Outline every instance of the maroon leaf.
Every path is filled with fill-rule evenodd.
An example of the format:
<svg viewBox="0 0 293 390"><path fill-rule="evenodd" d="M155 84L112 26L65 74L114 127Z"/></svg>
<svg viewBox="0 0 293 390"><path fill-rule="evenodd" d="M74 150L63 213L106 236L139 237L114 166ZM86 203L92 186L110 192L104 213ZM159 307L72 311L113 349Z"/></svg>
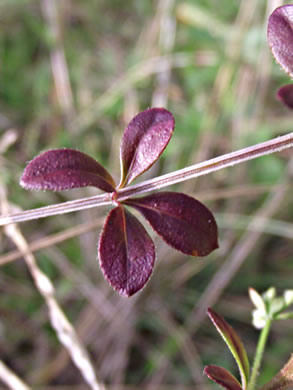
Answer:
<svg viewBox="0 0 293 390"><path fill-rule="evenodd" d="M240 338L233 328L225 321L225 319L210 308L209 308L207 312L211 320L229 348L238 366L241 375L242 387L246 390L249 378L250 372L250 368L248 359L246 351L244 346Z"/></svg>
<svg viewBox="0 0 293 390"><path fill-rule="evenodd" d="M218 247L217 232L217 225L212 213L201 203L193 198L181 193L171 192L161 192L144 197L131 199L122 202L133 207L143 214L153 228L166 242L170 246L186 254L194 256L205 256Z"/></svg>
<svg viewBox="0 0 293 390"><path fill-rule="evenodd" d="M208 376L208 378L219 384L219 385L228 390L242 390L242 388L239 382L238 381L230 372L223 368L218 366L213 365L209 365L204 368L204 374Z"/></svg>
<svg viewBox="0 0 293 390"><path fill-rule="evenodd" d="M137 218L130 213L122 206L118 206L111 211L106 219L99 243L99 256L101 269L105 277L114 289L124 296L130 296L144 287L150 277L153 269L155 258L155 249L153 241Z"/></svg>
<svg viewBox="0 0 293 390"><path fill-rule="evenodd" d="M277 98L284 104L288 107L288 108L293 109L293 84L288 84L290 85L286 85L280 88L277 93Z"/></svg>
<svg viewBox="0 0 293 390"><path fill-rule="evenodd" d="M95 160L89 156L81 152L70 149L57 149L44 152L32 160L25 169L20 181L21 186L26 189L35 190L49 190L58 191L89 186L93 186L101 189L107 192L113 192L115 189L115 183L113 179L106 169Z"/></svg>
<svg viewBox="0 0 293 390"><path fill-rule="evenodd" d="M168 144L174 130L175 122L172 114L164 108L150 108L140 113L133 118L125 130L121 142L121 171L122 169L120 188L128 184L152 166L162 153Z"/></svg>
<svg viewBox="0 0 293 390"><path fill-rule="evenodd" d="M274 56L277 61L286 72L293 78L293 4L288 4L275 9L271 15L268 22L268 31L267 29L268 42Z"/></svg>

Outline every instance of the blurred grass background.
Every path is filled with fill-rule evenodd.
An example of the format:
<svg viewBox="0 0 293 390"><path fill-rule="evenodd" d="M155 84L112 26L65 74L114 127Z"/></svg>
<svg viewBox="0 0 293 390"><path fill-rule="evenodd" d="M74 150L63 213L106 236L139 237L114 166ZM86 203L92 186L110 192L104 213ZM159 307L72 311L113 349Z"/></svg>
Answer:
<svg viewBox="0 0 293 390"><path fill-rule="evenodd" d="M119 144L124 127L136 113L151 106L166 106L175 115L176 127L173 138L160 160L141 180L172 171L203 160L292 131L292 114L275 99L276 89L290 80L274 62L266 42L266 25L268 17L274 8L285 3L279 0L138 0L58 0L0 0L0 140L1 188L6 191L10 210L28 209L96 194L93 188L58 193L40 192L30 193L19 187L18 181L25 164L42 150L59 147L77 148L102 162L119 181ZM233 325L245 341L251 361L259 333L251 327L251 305L246 292L250 285L261 292L274 284L279 292L292 287L293 263L293 208L291 192L292 156L290 151L269 156L178 185L175 189L197 197L215 213L219 226L220 248L205 259L190 258L170 249L155 236L157 263L153 276L145 289L131 299L120 298L103 279L96 258L96 246L105 210L100 208L24 223L20 227L40 266L54 284L58 301L75 328L90 356L98 377L110 389L138 388L145 389L216 389L202 374L204 364L220 364L237 375L236 364L204 313L210 304ZM88 389L84 380L59 342L49 322L47 306L37 290L23 259L3 230L1 235L0 278L0 359L32 388L40 390ZM273 326L259 382L263 383L278 371L293 351L293 323L284 321Z"/></svg>

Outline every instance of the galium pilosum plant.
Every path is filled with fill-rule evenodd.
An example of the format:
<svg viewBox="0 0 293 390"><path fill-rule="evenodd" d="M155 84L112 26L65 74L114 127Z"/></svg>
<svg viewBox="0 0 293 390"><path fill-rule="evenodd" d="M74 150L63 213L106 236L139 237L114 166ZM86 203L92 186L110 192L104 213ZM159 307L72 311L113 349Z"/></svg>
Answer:
<svg viewBox="0 0 293 390"><path fill-rule="evenodd" d="M114 207L107 217L100 236L98 248L100 266L105 277L116 291L125 296L130 296L144 287L151 275L155 260L155 250L153 241L140 221L127 208L133 208L141 214L168 245L190 256L206 256L218 247L217 224L211 212L201 203L195 199L182 193L170 192L159 192L143 197L135 197L137 195L218 170L245 161L293 146L293 133L275 139L215 158L211 160L129 187L130 183L153 165L164 151L173 133L175 122L172 114L164 108L150 108L134 117L126 128L122 138L120 151L121 169L121 179L118 186L107 170L91 157L77 150L67 149L49 150L34 158L27 166L21 178L21 184L25 189L58 191L89 186L94 186L105 192L105 195L68 202L63 205L54 205L9 216L0 216L0 225L43 217L111 203ZM269 18L268 29L268 41L275 58L286 72L293 78L293 5L286 5L276 9ZM289 107L293 109L293 86L289 85L281 88L277 97Z"/></svg>
<svg viewBox="0 0 293 390"><path fill-rule="evenodd" d="M20 183L25 189L58 191L89 186L93 186L111 194L112 203L114 207L107 216L99 239L98 252L101 269L105 277L116 291L125 296L131 296L145 286L151 275L154 265L156 255L153 241L140 221L129 211L128 207L135 209L143 216L168 245L186 254L193 256L206 256L218 247L218 237L216 221L207 207L193 198L182 193L170 192L161 192L138 198L131 197L123 201L118 201L117 190L123 188L152 166L160 156L166 147L173 133L175 122L172 114L164 108L151 108L136 115L125 129L122 139L120 151L121 167L121 176L120 185L116 185L110 173L96 161L89 156L76 150L68 149L49 150L34 158L27 166L21 178Z"/></svg>
<svg viewBox="0 0 293 390"><path fill-rule="evenodd" d="M239 336L231 326L225 321L223 317L210 308L207 313L212 322L230 350L238 366L241 379L240 383L237 378L225 368L213 365L209 365L204 368L204 374L219 385L227 390L280 390L292 388L293 384L293 355L276 376L273 377L268 383L261 387L257 386L256 382L270 329L273 321L288 319L293 319L293 311L286 311L293 303L293 290L286 290L282 297L276 297L276 288L269 288L266 292L261 295L254 289L250 288L249 293L250 298L255 308L252 313L252 322L255 327L261 331L253 365L251 370L245 347Z"/></svg>

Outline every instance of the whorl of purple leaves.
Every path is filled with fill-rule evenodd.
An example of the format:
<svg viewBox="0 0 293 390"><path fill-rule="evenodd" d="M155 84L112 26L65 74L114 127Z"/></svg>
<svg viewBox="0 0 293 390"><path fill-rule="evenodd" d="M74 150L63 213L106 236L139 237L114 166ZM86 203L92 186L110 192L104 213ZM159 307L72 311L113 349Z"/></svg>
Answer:
<svg viewBox="0 0 293 390"><path fill-rule="evenodd" d="M140 113L134 117L124 131L121 143L121 178L118 189L111 175L96 161L86 154L70 149L62 149L52 150L42 153L31 161L25 169L20 182L23 188L37 190L50 190L57 191L88 186L93 186L107 192L113 193L112 197L115 208L111 210L105 222L100 236L98 250L100 266L105 277L114 289L124 296L130 296L144 287L151 275L155 260L155 249L153 241L139 220L127 210L125 206L133 207L146 218L151 226L165 241L170 246L186 254L193 256L205 256L218 247L217 230L216 222L211 212L200 202L184 194L173 192L162 192L139 198L130 198L122 202L119 201L119 189L127 185L153 165L158 159L168 144L174 130L175 122L172 114L164 108L151 108Z"/></svg>
<svg viewBox="0 0 293 390"><path fill-rule="evenodd" d="M267 33L268 43L276 60L287 74L293 79L293 4L286 4L274 10L269 19L268 24ZM277 98L289 108L293 110L293 86L290 84L280 88L277 93Z"/></svg>

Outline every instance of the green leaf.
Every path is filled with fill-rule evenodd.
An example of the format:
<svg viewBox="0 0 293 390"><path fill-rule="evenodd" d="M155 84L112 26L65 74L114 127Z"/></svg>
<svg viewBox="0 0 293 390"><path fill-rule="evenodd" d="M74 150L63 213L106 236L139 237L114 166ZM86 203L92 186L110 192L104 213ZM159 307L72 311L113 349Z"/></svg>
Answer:
<svg viewBox="0 0 293 390"><path fill-rule="evenodd" d="M275 318L275 316L283 311L286 307L286 305L283 297L276 297L278 298L274 298L271 303L269 309L269 314L271 318Z"/></svg>
<svg viewBox="0 0 293 390"><path fill-rule="evenodd" d="M266 310L265 304L263 299L259 293L253 288L249 288L249 291L248 289L250 299L256 308L257 309L261 310L265 312Z"/></svg>
<svg viewBox="0 0 293 390"><path fill-rule="evenodd" d="M284 312L286 313L281 313L276 315L275 319L278 320L282 320L293 319L293 312Z"/></svg>
<svg viewBox="0 0 293 390"><path fill-rule="evenodd" d="M210 308L209 308L207 312L210 318L220 334L223 338L230 350L238 366L241 378L242 386L243 389L246 389L249 377L250 368L249 367L249 363L246 351L242 342L238 335L230 325L218 314Z"/></svg>
<svg viewBox="0 0 293 390"><path fill-rule="evenodd" d="M262 294L264 300L269 303L276 297L276 288L274 287L270 287L269 289Z"/></svg>
<svg viewBox="0 0 293 390"><path fill-rule="evenodd" d="M293 290L285 290L284 295L284 297L285 303L287 307L293 304Z"/></svg>

